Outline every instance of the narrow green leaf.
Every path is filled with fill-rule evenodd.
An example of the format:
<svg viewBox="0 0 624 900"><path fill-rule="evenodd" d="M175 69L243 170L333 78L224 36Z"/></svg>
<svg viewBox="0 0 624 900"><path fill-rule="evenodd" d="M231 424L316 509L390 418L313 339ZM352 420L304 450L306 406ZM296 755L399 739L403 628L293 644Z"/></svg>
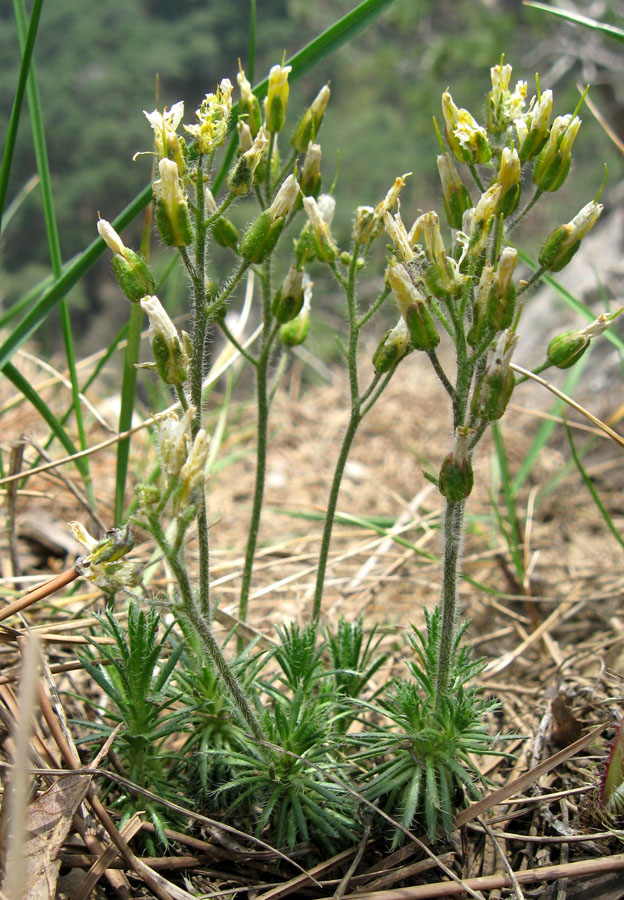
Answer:
<svg viewBox="0 0 624 900"><path fill-rule="evenodd" d="M31 61L27 79L26 88L37 168L39 176L43 211L53 276L58 279L61 275L63 267L60 241L55 213L42 109L34 65ZM80 398L75 353L69 309L64 297L60 305L60 317L67 364L71 383L74 412L78 433L80 447L83 451L87 445ZM14 0L14 8L19 44L23 55L25 51L27 31L25 6L23 0ZM88 458L85 457L81 472L90 504L95 508L95 493L90 475Z"/></svg>
<svg viewBox="0 0 624 900"><path fill-rule="evenodd" d="M33 389L29 381L10 363L7 363L4 368L4 374L33 406L50 427L69 455L75 455L78 451L61 424L47 405ZM85 461L84 456L73 460L82 479L86 478Z"/></svg>
<svg viewBox="0 0 624 900"><path fill-rule="evenodd" d="M20 346L34 334L37 329L59 302L89 269L106 249L104 241L98 237L72 262L45 292L33 308L13 331L0 347L0 368L2 369ZM117 231L122 231L152 199L152 187L151 182L125 209L112 224Z"/></svg>
<svg viewBox="0 0 624 900"><path fill-rule="evenodd" d="M16 142L20 117L23 106L23 101L31 65L33 53L43 0L34 0L27 32L21 50L22 57L16 90L11 115L9 121L0 171L0 232L6 223L4 212L11 168Z"/></svg>
<svg viewBox="0 0 624 900"><path fill-rule="evenodd" d="M530 2L530 0L524 0L524 5L550 14L566 20L572 23L581 25L590 29L599 31L611 37L620 42L624 42L624 30L615 26L600 22L576 12L560 9L538 2Z"/></svg>
<svg viewBox="0 0 624 900"><path fill-rule="evenodd" d="M136 364L139 360L143 311L139 303L131 303L128 327L128 337L124 357L121 396L121 406L118 425L120 434L130 429L134 410L137 375ZM123 519L126 481L130 448L130 435L118 442L115 479L114 521L116 526L121 526Z"/></svg>
<svg viewBox="0 0 624 900"><path fill-rule="evenodd" d="M592 481L583 466L580 457L577 452L568 423L566 421L565 426L567 436L574 462L607 526L619 544L624 550L624 540L615 526L612 519L600 498Z"/></svg>

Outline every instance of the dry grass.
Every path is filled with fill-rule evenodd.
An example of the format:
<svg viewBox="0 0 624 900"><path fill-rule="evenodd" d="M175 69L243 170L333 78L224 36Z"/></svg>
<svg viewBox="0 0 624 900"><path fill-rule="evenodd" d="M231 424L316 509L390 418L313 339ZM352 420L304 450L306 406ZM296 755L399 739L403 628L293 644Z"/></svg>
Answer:
<svg viewBox="0 0 624 900"><path fill-rule="evenodd" d="M538 460L519 502L528 577L519 584L494 522L489 494L491 446L480 448L465 551L464 573L497 593L491 595L466 583L462 592L464 614L472 620L470 639L488 662L482 683L503 702L496 728L518 736L511 743L514 759L490 758L477 761L498 790L580 738L590 728L622 718L618 700L624 663L623 571L620 553L576 472L566 476L556 491L537 503L535 487L546 482L568 459L564 437L559 433ZM439 573L436 560L441 498L421 473L425 459L434 473L448 444L449 425L440 388L416 355L401 367L385 398L362 425L344 481L338 510L362 518L382 517L397 520L396 532L427 555L420 555L376 531L341 522L336 526L323 608L327 619L359 617L382 626L394 657L377 679L385 680L401 670L402 630L423 620L422 610L437 600ZM621 856L610 857L620 846L591 812L607 730L569 758L497 801L478 822L468 820L439 858L475 890L491 890L490 896L580 897L577 884L590 885L595 897L617 897L611 888ZM309 389L301 387L301 364L296 364L275 403L267 480L266 503L250 608L250 626L271 640L273 622L304 620L310 604L321 523L285 514L323 512L333 461L344 424L345 385L338 374L330 385ZM414 843L389 856L381 846L367 848L356 868L348 868L357 849L318 866L313 875L323 888L288 881L289 874L264 853L221 842L191 822L187 834L179 836L179 855L142 863L129 851L122 862L109 852L108 889L118 896L186 897L190 888L217 896L243 896L252 884L260 897L353 895L378 898L452 896L455 890L431 859ZM85 685L74 655L100 599L87 585L55 594L2 623L0 701L7 761L10 757L12 723L20 718L14 700L19 670L18 635L36 630L58 690ZM53 471L30 478L14 497L19 572L15 573L7 539L1 551L5 606L25 588L70 567L73 559L53 549L70 518L90 523L75 496ZM253 481L253 418L249 407L235 408L223 452L242 455L210 482L214 596L218 596L224 624L235 615ZM621 449L601 438L585 463L616 525L623 523ZM546 402L530 385L517 394L517 405L532 412L509 410L504 429L512 469L521 463ZM32 746L34 764L44 770L70 766L49 719L38 723ZM10 441L24 433L41 445L46 440L43 428L22 404L5 411L3 454L6 469ZM110 523L114 473L113 447L93 455L91 462L103 523ZM61 854L76 868L90 867L107 842L93 833L81 847L65 848ZM150 450L145 436L139 433L134 442L135 468ZM68 402L61 387L45 387L49 404ZM88 439L93 445L107 436L102 426L94 422ZM32 362L24 362L35 385L44 377ZM71 830L86 833L79 806ZM64 475L81 492L75 473L66 465ZM152 548L146 541L137 550L147 561ZM83 895L69 885L66 896L79 900ZM36 537L35 521L50 538ZM95 778L89 791L95 796L101 784ZM11 404L11 396L1 395L0 406ZM164 586L157 572L151 587ZM33 457L28 441L24 457Z"/></svg>

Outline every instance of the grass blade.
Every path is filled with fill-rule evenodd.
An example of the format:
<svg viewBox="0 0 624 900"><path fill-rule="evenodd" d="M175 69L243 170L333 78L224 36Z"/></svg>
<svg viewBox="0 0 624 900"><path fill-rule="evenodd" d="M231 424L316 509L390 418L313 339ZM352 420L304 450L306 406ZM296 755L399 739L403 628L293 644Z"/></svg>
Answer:
<svg viewBox="0 0 624 900"><path fill-rule="evenodd" d="M573 459L576 466L607 526L619 544L622 549L624 549L624 540L616 528L612 519L601 500L591 479L584 468L576 449L568 423L566 421L565 428Z"/></svg>
<svg viewBox="0 0 624 900"><path fill-rule="evenodd" d="M504 522L494 497L492 501L501 530L505 537L512 557L518 579L521 584L524 576L524 568L522 552L520 548L521 540L520 529L516 512L516 492L514 484L511 479L506 451L500 426L497 421L492 424L492 431L503 493L507 514L508 531L503 528Z"/></svg>
<svg viewBox="0 0 624 900"><path fill-rule="evenodd" d="M143 311L139 303L131 303L128 326L126 350L124 356L121 396L121 407L119 417L119 433L130 430L132 417L134 411L137 374L136 364L139 358L141 335L143 320ZM120 526L123 519L125 490L130 448L130 435L118 442L115 479L114 521L116 526Z"/></svg>
<svg viewBox="0 0 624 900"><path fill-rule="evenodd" d="M0 169L0 232L2 231L3 219L11 167L14 154L20 117L23 106L23 100L30 69L43 0L34 0L29 23L21 51L22 57L13 106L8 126L2 162Z"/></svg>
<svg viewBox="0 0 624 900"><path fill-rule="evenodd" d="M529 2L529 0L525 0L524 5L553 15L572 23L581 25L600 32L621 42L624 42L624 30L615 26L600 22L576 12L556 8L537 2Z"/></svg>
<svg viewBox="0 0 624 900"><path fill-rule="evenodd" d="M46 404L34 390L28 380L14 367L12 363L8 363L3 370L5 375L22 394L33 406L49 426L68 453L72 455L77 453L77 449L60 423ZM84 481L86 473L84 457L79 457L74 462Z"/></svg>
<svg viewBox="0 0 624 900"><path fill-rule="evenodd" d="M37 329L59 302L89 269L107 248L103 240L98 237L72 262L45 292L33 308L0 346L0 368L4 368L18 348L35 333ZM117 231L122 231L152 199L152 184L150 183L125 209L112 224Z"/></svg>

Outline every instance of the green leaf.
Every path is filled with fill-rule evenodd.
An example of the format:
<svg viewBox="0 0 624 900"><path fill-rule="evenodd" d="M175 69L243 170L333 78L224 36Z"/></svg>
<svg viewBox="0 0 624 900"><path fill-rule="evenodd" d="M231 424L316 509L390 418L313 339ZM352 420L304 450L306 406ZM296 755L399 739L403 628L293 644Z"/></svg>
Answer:
<svg viewBox="0 0 624 900"><path fill-rule="evenodd" d="M556 8L537 2L529 2L529 0L524 0L524 5L550 14L566 20L572 23L581 25L600 32L621 42L624 42L624 30L615 26L603 23L578 13Z"/></svg>
<svg viewBox="0 0 624 900"><path fill-rule="evenodd" d="M143 321L143 311L139 303L131 303L128 327L128 337L124 357L121 393L121 405L118 424L119 433L123 433L130 430L134 411L137 376L137 370L136 365L139 361L140 352L141 332ZM131 437L129 435L118 442L115 478L114 521L116 526L121 526L123 519L125 492Z"/></svg>
<svg viewBox="0 0 624 900"><path fill-rule="evenodd" d="M32 336L60 301L92 266L106 248L104 241L98 237L72 262L44 293L33 308L0 346L0 369L4 370L5 366L19 347ZM117 231L122 231L152 199L152 187L150 183L124 210L112 224Z"/></svg>
<svg viewBox="0 0 624 900"><path fill-rule="evenodd" d="M21 65L12 109L6 136L2 161L0 168L0 232L5 224L4 213L10 173L16 142L20 117L23 106L23 100L29 75L43 0L34 0L27 32L21 50Z"/></svg>

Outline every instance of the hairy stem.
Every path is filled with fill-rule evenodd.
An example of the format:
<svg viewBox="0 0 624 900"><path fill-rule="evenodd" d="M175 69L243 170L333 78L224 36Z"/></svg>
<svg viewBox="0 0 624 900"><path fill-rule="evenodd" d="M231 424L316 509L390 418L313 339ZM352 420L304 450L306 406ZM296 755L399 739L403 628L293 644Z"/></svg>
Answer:
<svg viewBox="0 0 624 900"><path fill-rule="evenodd" d="M457 583L461 553L463 520L465 500L456 503L446 502L444 517L444 548L443 577L440 604L441 614L441 634L438 655L435 691L435 704L438 709L443 696L448 692L453 652L456 637L459 606Z"/></svg>

